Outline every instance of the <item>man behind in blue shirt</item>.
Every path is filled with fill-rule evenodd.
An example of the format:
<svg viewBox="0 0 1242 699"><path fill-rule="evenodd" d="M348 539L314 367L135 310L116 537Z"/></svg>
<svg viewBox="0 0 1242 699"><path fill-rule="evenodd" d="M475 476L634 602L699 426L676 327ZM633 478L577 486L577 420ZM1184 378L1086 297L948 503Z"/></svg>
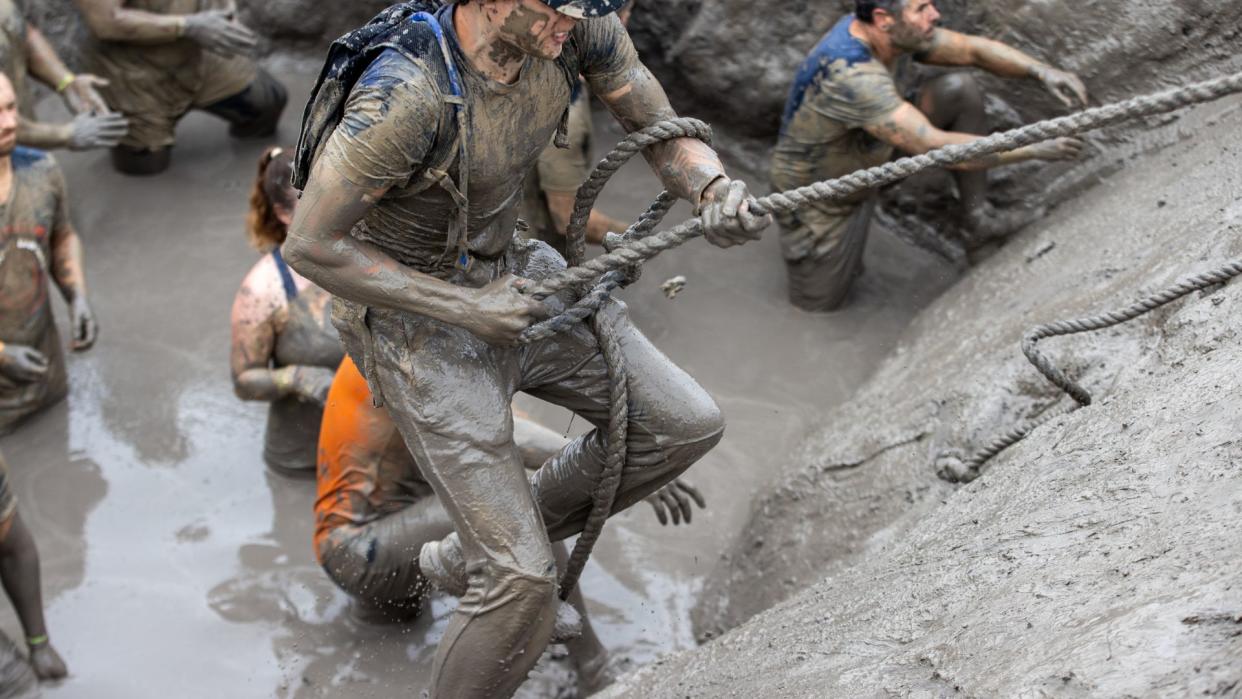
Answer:
<svg viewBox="0 0 1242 699"><path fill-rule="evenodd" d="M971 76L954 72L928 82L912 103L904 99L898 78L910 58L933 65L978 67L1002 77L1036 79L1067 106L1087 103L1086 89L1079 77L1052 67L1000 42L936 27L940 15L932 0L855 0L855 12L842 18L812 51L799 70L789 97L771 167L771 180L774 190L787 190L885 163L897 148L908 154L919 154L948 145L968 142L987 132L981 90ZM842 305L854 278L861 272L862 256L875 199L874 190L843 201L814 204L789 215L779 215L792 304L809 311L833 311ZM967 234L976 241L1005 236L1021 224L1014 216L1003 216L986 202L986 168L1023 161L1075 159L1084 145L1078 139L1057 139L960 165L955 171Z"/></svg>

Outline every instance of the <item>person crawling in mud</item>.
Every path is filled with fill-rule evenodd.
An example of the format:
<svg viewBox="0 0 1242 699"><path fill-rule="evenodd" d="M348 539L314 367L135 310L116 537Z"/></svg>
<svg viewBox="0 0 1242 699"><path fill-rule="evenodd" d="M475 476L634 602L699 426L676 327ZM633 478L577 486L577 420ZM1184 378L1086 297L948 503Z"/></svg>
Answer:
<svg viewBox="0 0 1242 699"><path fill-rule="evenodd" d="M107 82L90 74L75 74L67 68L52 46L38 29L27 21L13 0L0 0L0 68L12 83L21 107L18 141L21 145L37 148L83 150L115 146L126 133L128 126L124 116L112 112L96 89ZM34 118L33 103L26 90L26 78L28 74L59 93L75 118L68 124L41 123Z"/></svg>
<svg viewBox="0 0 1242 699"><path fill-rule="evenodd" d="M87 296L81 243L70 219L65 181L57 164L46 152L16 146L19 121L17 99L9 78L0 75L0 201L8 202L0 209L0 434L10 433L23 419L64 398L68 391L65 363L57 328L53 318L48 281L53 279L69 307L73 349L79 351L91 348L99 330Z"/></svg>
<svg viewBox="0 0 1242 699"><path fill-rule="evenodd" d="M929 65L978 67L1001 77L1030 79L1039 82L1066 106L1087 104L1087 89L1077 76L1045 64L1000 42L936 27L940 14L932 0L855 0L855 12L842 18L811 52L798 71L789 96L771 166L771 183L774 190L788 190L885 163L896 149L916 155L948 145L968 142L987 132L982 91L971 75L950 72L926 83L911 103L903 99L898 79L910 57ZM877 196L871 191L848 200L813 204L794 213L777 215L792 304L807 311L833 311L842 305L855 278L862 272L863 253ZM1029 160L1061 160L1078 158L1084 145L1078 138L1059 138L961 165L955 172L968 244L1007 236L1030 219L1029 212L1002 213L989 205L986 198L987 168Z"/></svg>
<svg viewBox="0 0 1242 699"><path fill-rule="evenodd" d="M9 469L4 457L0 454L0 582L14 607L26 637L30 666L39 680L52 680L64 678L68 673L65 663L50 641L45 621L41 588L41 575L38 549L32 535L18 512L16 499L11 489ZM0 674L0 683L21 680L20 667L15 673L12 667L6 667ZM0 666L11 665L12 661L0 650ZM8 639L4 638L0 645L0 649L9 646Z"/></svg>
<svg viewBox="0 0 1242 699"><path fill-rule="evenodd" d="M561 148L551 142L540 155L536 167L527 176L521 217L530 227L528 236L546 242L563 255L566 254L566 233L573 211L576 192L591 172L593 135L590 91L580 77L573 93L567 121L567 147ZM601 246L608 232L622 232L628 227L625 223L593 208L588 219L585 233L587 242ZM631 0L615 13L623 26L627 26L635 3Z"/></svg>
<svg viewBox="0 0 1242 699"><path fill-rule="evenodd" d="M234 390L240 399L270 402L263 457L270 470L289 477L314 478L317 458L316 443L323 416L323 404L344 351L328 313L329 294L289 268L279 250L285 240L298 198L290 183L293 156L283 148L269 148L260 159L250 198L247 229L251 244L263 254L243 280L232 307L230 364Z"/></svg>
<svg viewBox="0 0 1242 699"><path fill-rule="evenodd" d="M130 131L112 153L114 166L120 172L133 175L157 174L169 168L177 123L192 109L202 110L228 121L234 138L265 138L274 134L288 97L284 86L246 54L254 48L257 40L253 32L237 20L234 0L74 0L96 40L88 56L98 73L109 81L102 89L109 103L129 118Z"/></svg>
<svg viewBox="0 0 1242 699"><path fill-rule="evenodd" d="M366 381L348 355L337 371L328 396L319 442L319 463L314 542L315 555L331 580L353 598L355 614L363 620L379 623L406 622L420 614L431 588L414 555L426 543L439 540L453 532L454 525L406 446L386 409L374 406ZM609 656L590 623L581 592L576 588L569 599L581 620L581 635L566 643L577 673L579 696L588 696L615 680ZM515 407L514 442L524 466L533 472L567 445L567 439L525 417ZM705 508L704 498L694 487L678 479L648 499L662 523L691 522L693 503ZM569 556L562 541L552 547L559 568Z"/></svg>
<svg viewBox="0 0 1242 699"><path fill-rule="evenodd" d="M466 589L438 648L430 682L432 696L503 697L514 693L550 641L558 607L556 570L551 544L582 531L605 459L609 388L605 363L593 331L583 324L543 342L516 346L521 331L565 304L564 296L540 303L520 293L523 285L565 265L549 246L514 235L523 180L564 119L578 74L628 131L675 115L663 90L639 58L614 12L624 0L460 0L441 7L430 22L402 11L387 13L354 36L367 41L337 42L308 111L294 177L305 188L284 249L290 265L334 295L333 314L348 352L364 374L376 402L385 404L414 459L449 515L456 533L422 547L419 569L441 589ZM614 325L629 372L629 451L614 510L623 510L667 485L721 439L724 421L716 404L697 383L660 353L629 321L623 304L610 301L601 312ZM667 188L702 211L706 238L722 248L755 239L769 221L750 212L747 185L729 178L714 151L698 141L682 139L651 147L646 155ZM513 435L511 398L518 390L569 408L596 428L571 442L528 481ZM355 59L365 66L356 74L347 69Z"/></svg>

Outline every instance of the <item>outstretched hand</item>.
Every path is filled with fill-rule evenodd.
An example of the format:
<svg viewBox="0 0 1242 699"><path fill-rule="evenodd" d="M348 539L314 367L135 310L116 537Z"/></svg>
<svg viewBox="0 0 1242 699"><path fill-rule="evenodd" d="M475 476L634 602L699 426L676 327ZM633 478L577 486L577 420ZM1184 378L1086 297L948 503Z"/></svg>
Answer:
<svg viewBox="0 0 1242 699"><path fill-rule="evenodd" d="M234 11L229 9L218 9L187 15L185 21L185 36L209 51L226 56L247 53L257 45L257 37L251 30L234 18Z"/></svg>
<svg viewBox="0 0 1242 699"><path fill-rule="evenodd" d="M98 90L110 84L107 80L92 74L76 74L64 89L62 96L68 107L74 114L93 113L103 114L111 111L107 103Z"/></svg>
<svg viewBox="0 0 1242 699"><path fill-rule="evenodd" d="M129 130L128 120L120 113L80 113L73 119L69 147L73 150L87 150L99 148L110 148L116 146Z"/></svg>
<svg viewBox="0 0 1242 699"><path fill-rule="evenodd" d="M697 488L680 479L675 480L645 499L654 508L655 514L661 525L667 525L670 517L674 525L679 525L684 518L685 524L690 524L693 510L691 506L691 499L701 509L705 509L707 505L705 499Z"/></svg>
<svg viewBox="0 0 1242 699"><path fill-rule="evenodd" d="M1078 76L1072 73L1047 66L1038 66L1033 71L1034 75L1044 86L1051 93L1067 107L1086 107L1088 103L1088 94L1086 86Z"/></svg>
<svg viewBox="0 0 1242 699"><path fill-rule="evenodd" d="M721 176L703 191L700 214L705 236L714 246L726 248L759 239L761 232L772 223L771 215L758 216L750 211L750 204L754 200L744 182Z"/></svg>
<svg viewBox="0 0 1242 699"><path fill-rule="evenodd" d="M1085 142L1079 138L1067 137L1062 137L1034 144L1029 147L1035 158L1046 161L1073 160L1080 158L1085 148Z"/></svg>

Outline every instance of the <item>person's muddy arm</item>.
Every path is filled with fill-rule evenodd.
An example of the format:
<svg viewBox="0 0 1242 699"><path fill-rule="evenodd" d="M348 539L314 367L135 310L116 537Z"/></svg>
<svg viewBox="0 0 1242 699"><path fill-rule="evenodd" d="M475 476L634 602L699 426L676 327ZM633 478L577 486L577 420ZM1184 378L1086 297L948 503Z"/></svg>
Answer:
<svg viewBox="0 0 1242 699"><path fill-rule="evenodd" d="M869 134L908 154L917 155L947 146L967 143L980 139L979 135L941 130L935 127L924 114L908 102L903 102L897 109L885 117L863 127ZM980 170L1030 160L1061 160L1077 158L1081 154L1083 142L1072 138L1059 138L1006 152L989 155L982 158L953 166L957 170Z"/></svg>
<svg viewBox="0 0 1242 699"><path fill-rule="evenodd" d="M771 222L770 216L756 216L750 212L751 196L744 181L730 179L715 150L697 139L680 138L646 148L644 155L669 192L690 202L702 216L704 235L709 242L720 247L728 247L759 238L760 234ZM583 23L577 37L584 45L580 52L584 65L583 73L592 89L628 133L677 116L657 79L638 59L628 34L615 16Z"/></svg>
<svg viewBox="0 0 1242 699"><path fill-rule="evenodd" d="M53 89L64 98L67 105L74 114L86 112L106 112L110 109L96 89L107 85L107 81L90 74L75 74L66 66L45 36L34 25L28 25L26 39L28 68L31 75Z"/></svg>
<svg viewBox="0 0 1242 699"><path fill-rule="evenodd" d="M545 190L544 194L547 200L548 208L555 230L561 235L565 235L573 212L576 196L576 192L557 192ZM586 228L586 238L587 242L598 245L602 245L608 232L622 233L627 228L626 224L605 214L597 209L592 209Z"/></svg>
<svg viewBox="0 0 1242 699"><path fill-rule="evenodd" d="M329 151L318 159L299 203L283 250L288 264L298 272L332 294L366 306L404 311L424 315L467 329L487 341L501 344L513 342L524 329L547 315L546 307L516 291L525 281L508 275L480 289L457 286L401 264L377 247L352 236L350 232L387 189L369 189L352 183L336 169Z"/></svg>
<svg viewBox="0 0 1242 699"><path fill-rule="evenodd" d="M330 368L294 365L276 368L272 367L277 333L272 319L280 307L284 292L282 287L271 282L264 270L257 266L243 282L235 297L231 315L230 367L235 394L239 399L269 402L292 396L310 402L322 404L326 398L334 373Z"/></svg>
<svg viewBox="0 0 1242 699"><path fill-rule="evenodd" d="M24 146L46 150L54 150L68 148L73 136L73 127L72 123L60 124L52 124L21 118L19 122L17 138L18 143Z"/></svg>
<svg viewBox="0 0 1242 699"><path fill-rule="evenodd" d="M0 580L17 613L25 634L30 652L33 669L41 679L53 679L66 676L67 671L62 660L50 643L43 608L39 554L34 540L19 514L15 513L0 525Z"/></svg>
<svg viewBox="0 0 1242 699"><path fill-rule="evenodd" d="M88 26L97 38L110 41L145 44L169 43L184 38L197 43L205 49L223 55L245 54L256 46L257 38L251 30L237 21L235 8L231 7L179 15L158 14L124 7L123 0L76 0Z"/></svg>
<svg viewBox="0 0 1242 699"><path fill-rule="evenodd" d="M680 138L647 148L643 154L669 192L692 203L698 209L703 203L703 196L708 187L718 179L727 177L725 167L714 150L698 139ZM678 117L662 87L646 67L640 64L631 72L629 80L618 86L591 84L601 100L627 132L634 132L660 121ZM611 87L606 93L598 90Z"/></svg>
<svg viewBox="0 0 1242 699"><path fill-rule="evenodd" d="M1087 88L1078 76L1046 64L1015 48L994 40L961 33L941 28L936 30L931 48L919 56L919 60L928 64L951 66L973 66L1005 78L1030 78L1038 81L1066 106L1086 106L1088 99Z"/></svg>
<svg viewBox="0 0 1242 699"><path fill-rule="evenodd" d="M54 185L58 192L58 209L52 233L51 244L52 260L51 264L53 279L70 309L71 346L76 352L88 349L94 344L98 334L98 325L93 311L89 303L84 268L84 253L80 238L70 222L67 206L67 195L62 175L57 171L54 176Z"/></svg>
<svg viewBox="0 0 1242 699"><path fill-rule="evenodd" d="M124 0L74 0L87 26L97 38L109 41L150 44L169 43L182 37L185 29L185 16L160 14L124 7Z"/></svg>

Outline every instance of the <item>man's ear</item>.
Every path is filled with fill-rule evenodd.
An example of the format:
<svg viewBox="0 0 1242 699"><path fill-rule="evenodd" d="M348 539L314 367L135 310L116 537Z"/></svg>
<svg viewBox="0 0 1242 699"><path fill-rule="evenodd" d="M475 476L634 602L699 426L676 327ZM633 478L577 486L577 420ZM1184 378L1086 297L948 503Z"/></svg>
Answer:
<svg viewBox="0 0 1242 699"><path fill-rule="evenodd" d="M894 15L889 11L877 8L873 11L872 22L874 26L882 31L888 31L896 21Z"/></svg>

